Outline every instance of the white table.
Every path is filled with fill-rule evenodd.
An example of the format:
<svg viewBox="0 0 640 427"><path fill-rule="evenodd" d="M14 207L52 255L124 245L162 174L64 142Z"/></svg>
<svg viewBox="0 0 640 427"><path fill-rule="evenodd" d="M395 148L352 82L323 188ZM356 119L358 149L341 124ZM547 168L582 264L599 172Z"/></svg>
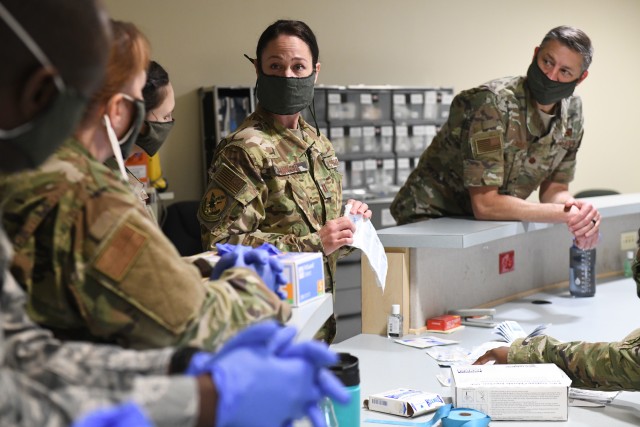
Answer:
<svg viewBox="0 0 640 427"><path fill-rule="evenodd" d="M632 279L619 279L598 285L595 298L572 299L566 291L539 293L526 298L497 306L496 320L517 320L528 333L540 323L552 323L547 334L562 340L613 341L620 340L639 325L635 316L640 308L640 301L637 297L635 284ZM383 336L362 334L332 346L335 351L352 353L360 359L361 401L372 394L400 387L412 388L439 393L443 396L451 396L450 388L441 386L434 375L445 371L423 350L397 344ZM490 424L508 427L525 425L529 427L568 425L572 426L599 426L608 427L640 425L640 392L623 392L608 407L592 408L570 407L568 422L525 422L495 421ZM491 329L466 326L463 330L447 335L436 335L441 337L460 341L461 345L470 349L487 341L495 340ZM405 420L401 418L362 409L361 420L369 418ZM432 415L426 415L411 420L423 422L430 419ZM533 300L548 300L551 304L538 305L533 304Z"/></svg>

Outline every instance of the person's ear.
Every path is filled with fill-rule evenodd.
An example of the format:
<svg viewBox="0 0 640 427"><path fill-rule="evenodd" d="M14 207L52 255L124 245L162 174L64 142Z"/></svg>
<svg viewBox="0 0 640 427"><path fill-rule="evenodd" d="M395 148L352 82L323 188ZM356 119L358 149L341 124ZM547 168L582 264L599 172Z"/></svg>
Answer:
<svg viewBox="0 0 640 427"><path fill-rule="evenodd" d="M19 95L18 107L22 116L27 120L30 120L47 107L53 100L57 94L58 90L54 82L54 78L57 73L52 67L40 67L28 77L22 91Z"/></svg>
<svg viewBox="0 0 640 427"><path fill-rule="evenodd" d="M538 52L539 52L540 48L539 46L538 46L534 48L534 52L532 60L532 62L536 60Z"/></svg>
<svg viewBox="0 0 640 427"><path fill-rule="evenodd" d="M588 70L585 70L580 77L577 82L576 85L580 84L580 83L586 79L589 73L588 74Z"/></svg>
<svg viewBox="0 0 640 427"><path fill-rule="evenodd" d="M321 66L320 62L316 63L315 71L316 75L315 74L314 85L317 81Z"/></svg>
<svg viewBox="0 0 640 427"><path fill-rule="evenodd" d="M120 134L126 131L129 122L129 111L127 108L127 102L122 94L114 94L109 100L106 105L104 114L108 115L112 127L119 139L122 135Z"/></svg>

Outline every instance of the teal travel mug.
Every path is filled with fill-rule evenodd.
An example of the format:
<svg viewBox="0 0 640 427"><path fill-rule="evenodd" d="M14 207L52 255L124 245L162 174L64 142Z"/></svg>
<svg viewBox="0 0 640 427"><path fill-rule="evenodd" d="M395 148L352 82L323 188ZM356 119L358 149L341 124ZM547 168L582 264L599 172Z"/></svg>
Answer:
<svg viewBox="0 0 640 427"><path fill-rule="evenodd" d="M339 362L329 368L343 384L346 388L350 396L349 403L343 404L333 401L334 410L339 427L360 427L360 413L361 409L360 394L359 360L356 357L348 353L338 353L339 357Z"/></svg>

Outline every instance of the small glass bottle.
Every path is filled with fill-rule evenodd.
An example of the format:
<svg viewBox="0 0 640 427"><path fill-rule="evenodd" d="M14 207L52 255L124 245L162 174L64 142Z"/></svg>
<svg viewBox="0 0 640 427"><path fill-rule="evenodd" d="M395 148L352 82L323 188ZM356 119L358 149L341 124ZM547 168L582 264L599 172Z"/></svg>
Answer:
<svg viewBox="0 0 640 427"><path fill-rule="evenodd" d="M624 261L623 270L625 278L626 277L632 277L633 275L632 267L634 259L634 252L632 251L627 251L626 253L626 257Z"/></svg>
<svg viewBox="0 0 640 427"><path fill-rule="evenodd" d="M387 334L389 338L398 338L402 336L403 325L403 321L402 316L400 313L400 304L393 304L391 313L388 318L387 330Z"/></svg>

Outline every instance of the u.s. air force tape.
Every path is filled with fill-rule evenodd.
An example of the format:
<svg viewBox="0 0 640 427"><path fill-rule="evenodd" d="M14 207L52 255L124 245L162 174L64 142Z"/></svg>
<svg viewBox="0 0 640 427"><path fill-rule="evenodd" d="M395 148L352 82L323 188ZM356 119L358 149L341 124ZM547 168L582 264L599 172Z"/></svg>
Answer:
<svg viewBox="0 0 640 427"><path fill-rule="evenodd" d="M396 425L420 427L431 427L441 420L443 427L484 427L488 426L491 419L488 415L474 409L462 408L451 409L453 405L449 404L439 408L434 415L432 419L426 422L415 422L388 420L365 419L364 423Z"/></svg>

